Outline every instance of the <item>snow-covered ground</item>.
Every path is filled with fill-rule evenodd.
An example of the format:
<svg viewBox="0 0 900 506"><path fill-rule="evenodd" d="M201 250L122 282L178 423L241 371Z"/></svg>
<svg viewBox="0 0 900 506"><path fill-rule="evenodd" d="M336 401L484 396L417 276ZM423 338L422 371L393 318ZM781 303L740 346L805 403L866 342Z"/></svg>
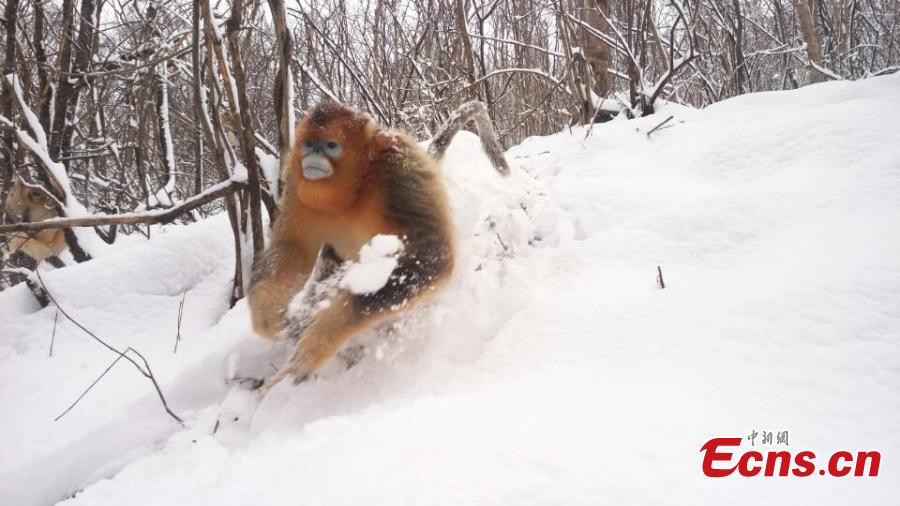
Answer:
<svg viewBox="0 0 900 506"><path fill-rule="evenodd" d="M182 428L164 413L150 383L122 361L65 417L53 421L116 357L59 315L52 357L48 356L56 309L39 309L22 286L0 295L0 505L47 505L70 497L65 505L548 504L893 504L900 493L900 127L900 74L858 82L832 82L796 91L747 95L699 111L667 105L655 116L528 140L508 151L513 176L502 180L490 167L473 135L459 135L444 163L460 239L456 278L437 301L399 324L393 336L369 342L364 360L351 370L330 366L315 382L279 386L264 398L225 381L228 376L266 374L286 352L252 335L245 301L227 308L232 260L230 233L222 216L187 227L172 226L85 264L42 274L63 309L113 346L135 348L147 357L173 410L187 421ZM701 471L701 445L713 437L745 437L753 431L789 431L789 445L767 449L812 450L823 459L834 450L877 450L883 453L879 477L706 478ZM181 343L174 354L178 307L186 289ZM657 266L661 266L667 288L656 287ZM670 114L668 127L646 134Z"/></svg>

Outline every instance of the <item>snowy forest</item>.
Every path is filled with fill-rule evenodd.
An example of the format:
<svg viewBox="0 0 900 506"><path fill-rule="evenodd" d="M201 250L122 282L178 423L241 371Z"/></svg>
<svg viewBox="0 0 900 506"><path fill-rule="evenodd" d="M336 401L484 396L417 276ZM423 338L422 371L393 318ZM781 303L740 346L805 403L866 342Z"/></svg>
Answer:
<svg viewBox="0 0 900 506"><path fill-rule="evenodd" d="M900 57L900 8L896 0L634 1L581 0L557 1L370 1L226 2L67 0L61 2L4 0L3 93L0 102L0 196L4 201L16 183L36 191L47 209L44 217L61 216L84 228L65 228L66 260L47 254L55 264L90 260L95 238L112 244L120 234L149 234L146 223L190 222L226 208L238 248L262 249L261 213L275 214L278 197L278 167L288 152L295 118L324 98L361 108L382 123L427 140L459 104L474 99L485 102L503 145L509 147L530 136L552 134L570 126L651 115L661 101L700 107L749 92L792 89L827 80L856 79L893 72ZM36 259L7 246L0 289L21 281ZM27 220L8 205L0 231L8 245L11 238L57 231L13 224ZM242 272L236 265L234 300L242 296Z"/></svg>
<svg viewBox="0 0 900 506"><path fill-rule="evenodd" d="M900 176L900 0L0 0L0 414L0 506L236 505L627 505L895 504L900 490Z"/></svg>

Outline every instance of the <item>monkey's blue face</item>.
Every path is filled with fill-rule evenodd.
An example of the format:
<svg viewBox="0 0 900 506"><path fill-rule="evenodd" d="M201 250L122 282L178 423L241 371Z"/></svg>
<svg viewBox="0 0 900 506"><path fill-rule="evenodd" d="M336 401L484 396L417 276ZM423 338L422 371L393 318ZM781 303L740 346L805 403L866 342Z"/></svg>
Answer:
<svg viewBox="0 0 900 506"><path fill-rule="evenodd" d="M302 142L301 151L303 156L301 166L304 178L308 180L321 180L332 176L334 172L334 167L331 161L339 159L342 154L343 150L341 143L335 140L317 140L307 139Z"/></svg>

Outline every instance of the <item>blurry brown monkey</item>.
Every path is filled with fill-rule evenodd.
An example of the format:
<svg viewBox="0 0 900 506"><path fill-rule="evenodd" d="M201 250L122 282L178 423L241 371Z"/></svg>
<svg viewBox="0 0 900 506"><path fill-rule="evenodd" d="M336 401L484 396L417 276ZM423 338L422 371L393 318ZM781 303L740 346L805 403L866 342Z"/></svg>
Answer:
<svg viewBox="0 0 900 506"><path fill-rule="evenodd" d="M17 180L7 196L4 207L5 220L17 223L36 222L58 217L52 198L41 189L27 186L21 180ZM10 235L2 244L4 250L10 254L21 251L36 260L40 261L57 256L67 248L63 229L46 229L36 232L17 232Z"/></svg>
<svg viewBox="0 0 900 506"><path fill-rule="evenodd" d="M454 261L452 225L445 189L435 160L404 133L384 129L362 113L330 101L314 108L297 127L292 153L284 169L285 188L269 248L255 261L249 298L253 327L258 333L270 339L297 338L297 350L285 366L266 382L266 389L291 374L297 382L305 380L340 350L349 338L385 318L410 308L444 284L452 272ZM361 248L378 235L398 236L403 245L396 258L397 263L385 284L372 293L356 293L341 283L345 262L358 262ZM440 157L455 132L466 122L455 118L447 126L452 130L436 153ZM494 165L503 175L509 171L494 137L499 162ZM465 114L482 113L486 122L483 105ZM291 302L299 292L299 304Z"/></svg>

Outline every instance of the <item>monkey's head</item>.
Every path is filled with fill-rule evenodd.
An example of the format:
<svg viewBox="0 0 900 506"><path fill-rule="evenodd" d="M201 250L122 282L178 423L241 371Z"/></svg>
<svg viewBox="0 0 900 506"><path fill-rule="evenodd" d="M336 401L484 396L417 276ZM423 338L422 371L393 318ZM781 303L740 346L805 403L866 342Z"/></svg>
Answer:
<svg viewBox="0 0 900 506"><path fill-rule="evenodd" d="M49 196L39 189L30 187L18 180L13 185L7 196L5 204L5 210L8 215L18 221L36 221L56 216L52 201Z"/></svg>
<svg viewBox="0 0 900 506"><path fill-rule="evenodd" d="M370 166L381 143L376 140L381 132L376 123L363 113L334 102L323 102L310 111L297 127L289 165L286 169L286 179L295 190L300 201L308 206L325 211L337 211L351 206L359 193L360 188L370 179Z"/></svg>

